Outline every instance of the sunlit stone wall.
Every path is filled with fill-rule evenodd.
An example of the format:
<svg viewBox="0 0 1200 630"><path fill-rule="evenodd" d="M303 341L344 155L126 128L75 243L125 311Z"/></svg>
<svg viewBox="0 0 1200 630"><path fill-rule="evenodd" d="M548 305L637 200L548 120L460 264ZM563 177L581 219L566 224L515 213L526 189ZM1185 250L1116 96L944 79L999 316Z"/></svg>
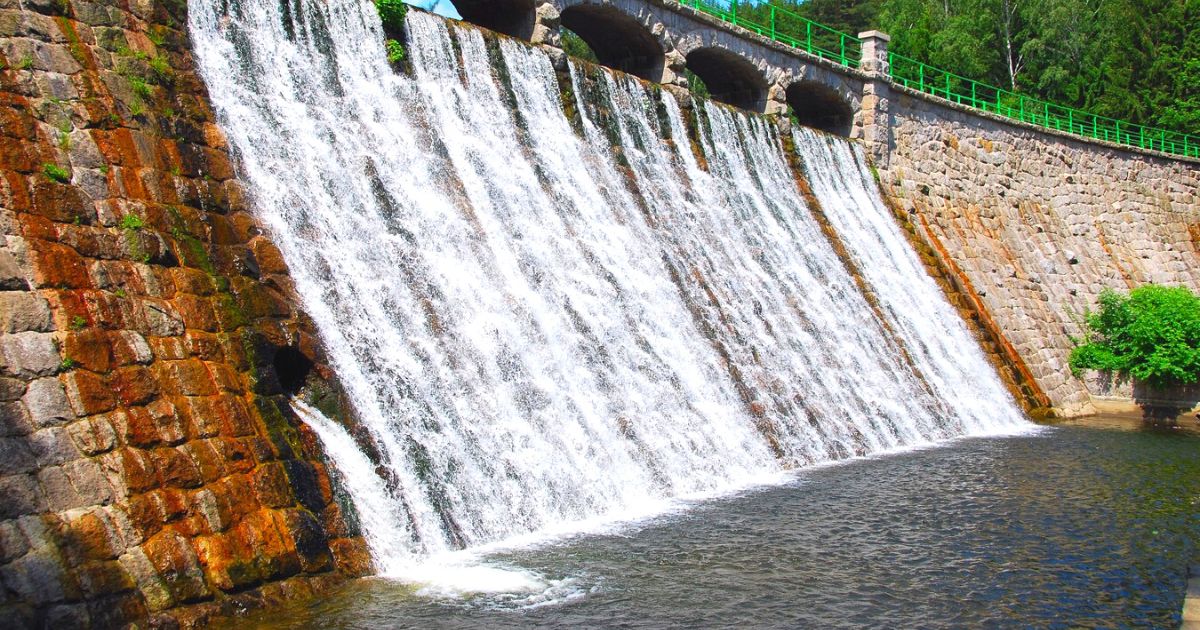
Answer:
<svg viewBox="0 0 1200 630"><path fill-rule="evenodd" d="M185 2L92 2L57 0L0 0L0 391L0 626L107 627L142 618L190 622L237 605L307 593L343 573L360 573L368 564L363 546L344 524L312 437L289 417L272 360L281 347L320 363L319 350L289 296L290 278L278 251L256 228L188 51Z"/></svg>
<svg viewBox="0 0 1200 630"><path fill-rule="evenodd" d="M1058 410L1066 416L1093 412L1092 395L1111 395L1117 390L1097 388L1071 376L1067 363L1073 336L1079 337L1081 317L1105 287L1124 291L1146 282L1181 284L1200 291L1200 163L1161 157L1078 140L893 90L890 166L880 172L881 183L896 205L928 229L928 236L945 251Z"/></svg>

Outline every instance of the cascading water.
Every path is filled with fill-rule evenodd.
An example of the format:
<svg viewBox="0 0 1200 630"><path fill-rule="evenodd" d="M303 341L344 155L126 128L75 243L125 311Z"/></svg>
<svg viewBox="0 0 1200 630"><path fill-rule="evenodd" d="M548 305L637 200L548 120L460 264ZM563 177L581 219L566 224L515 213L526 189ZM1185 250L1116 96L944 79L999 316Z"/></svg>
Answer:
<svg viewBox="0 0 1200 630"><path fill-rule="evenodd" d="M349 485L360 511L385 509L387 527L363 518L380 570L396 573L416 559L593 518L653 513L670 498L729 490L795 466L971 433L1010 429L1022 422L985 363L955 364L949 357L974 343L961 325L935 331L902 295L883 294L889 327L881 323L807 210L771 125L708 103L698 115L705 169L691 150L680 104L623 75L571 71L585 133L578 135L564 112L556 75L546 53L506 39L491 47L479 31L413 11L407 25L415 78L395 75L387 64L373 5L359 0L190 0L190 31L209 92L253 194L256 212L284 252L306 309L320 330L331 362L376 444L392 484ZM348 452L348 436L300 406L344 478L361 473L363 456ZM927 281L919 267L889 262L897 284ZM955 378L988 391L973 401L952 390ZM902 359L902 345L915 360L915 369ZM835 168L863 168L843 160Z"/></svg>
<svg viewBox="0 0 1200 630"><path fill-rule="evenodd" d="M889 322L905 340L905 345L933 390L969 427L986 427L998 422L1009 426L1021 422L998 378L976 378L992 372L986 359L959 316L952 308L905 239L880 194L860 147L806 128L797 128L793 133L796 150L804 162L807 177L829 222L839 235L878 298Z"/></svg>

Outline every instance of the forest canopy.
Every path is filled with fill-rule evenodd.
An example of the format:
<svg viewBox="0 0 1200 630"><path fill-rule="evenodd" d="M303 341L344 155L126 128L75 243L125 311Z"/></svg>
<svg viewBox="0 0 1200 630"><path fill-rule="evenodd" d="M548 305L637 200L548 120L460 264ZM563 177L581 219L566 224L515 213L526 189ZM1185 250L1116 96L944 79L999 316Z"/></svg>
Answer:
<svg viewBox="0 0 1200 630"><path fill-rule="evenodd" d="M1200 0L767 0L772 4L850 34L876 28L890 34L892 51L977 80L1100 115L1192 134L1200 134Z"/></svg>

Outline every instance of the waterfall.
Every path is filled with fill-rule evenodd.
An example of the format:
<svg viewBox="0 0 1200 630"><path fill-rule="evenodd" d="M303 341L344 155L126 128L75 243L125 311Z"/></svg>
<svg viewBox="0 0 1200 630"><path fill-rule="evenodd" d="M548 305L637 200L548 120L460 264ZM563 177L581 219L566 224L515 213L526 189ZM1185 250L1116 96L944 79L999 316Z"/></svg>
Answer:
<svg viewBox="0 0 1200 630"><path fill-rule="evenodd" d="M681 103L624 75L570 68L582 134L565 114L559 81L547 53L507 39L490 42L478 30L413 11L406 22L414 77L395 74L385 61L380 24L371 3L359 0L190 0L190 30L202 75L252 196L254 212L284 253L305 309L318 328L333 367L377 447L390 483L356 478L372 468L337 426L301 405L296 408L321 438L358 511L388 515L360 519L381 572L398 573L405 562L588 520L654 513L676 498L726 491L797 466L954 437L1013 428L1023 422L986 363L954 364L974 343L963 327L925 321L931 311L953 320L950 307L895 237L877 225L861 239L890 238L878 281L896 283L884 296L886 323L867 301L814 220L787 164L777 129L760 119L706 103L699 110L699 155L692 148ZM855 170L827 192L879 214L883 206L855 196L863 165L851 158L830 167ZM902 290L908 282L931 286L916 305Z"/></svg>
<svg viewBox="0 0 1200 630"><path fill-rule="evenodd" d="M1009 397L959 315L952 308L903 235L882 198L860 147L806 128L797 128L793 133L796 149L804 163L808 179L827 217L880 301L889 322L899 332L923 375L937 395L970 430L986 429L996 425L1017 425L1020 421Z"/></svg>

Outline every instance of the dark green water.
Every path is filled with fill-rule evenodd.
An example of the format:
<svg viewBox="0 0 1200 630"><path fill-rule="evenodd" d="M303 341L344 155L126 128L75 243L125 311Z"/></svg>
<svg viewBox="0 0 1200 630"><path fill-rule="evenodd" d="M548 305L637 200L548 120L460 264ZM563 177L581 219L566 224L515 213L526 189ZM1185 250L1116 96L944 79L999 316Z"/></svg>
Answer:
<svg viewBox="0 0 1200 630"><path fill-rule="evenodd" d="M1188 434L1061 427L1026 436L967 440L945 446L800 472L791 483L697 504L688 510L619 529L486 556L484 563L537 576L545 583L529 592L445 596L416 594L416 587L378 579L360 580L326 598L237 622L276 628L523 627L801 627L810 628L1116 627L1178 628L1188 562L1200 533L1200 437Z"/></svg>

